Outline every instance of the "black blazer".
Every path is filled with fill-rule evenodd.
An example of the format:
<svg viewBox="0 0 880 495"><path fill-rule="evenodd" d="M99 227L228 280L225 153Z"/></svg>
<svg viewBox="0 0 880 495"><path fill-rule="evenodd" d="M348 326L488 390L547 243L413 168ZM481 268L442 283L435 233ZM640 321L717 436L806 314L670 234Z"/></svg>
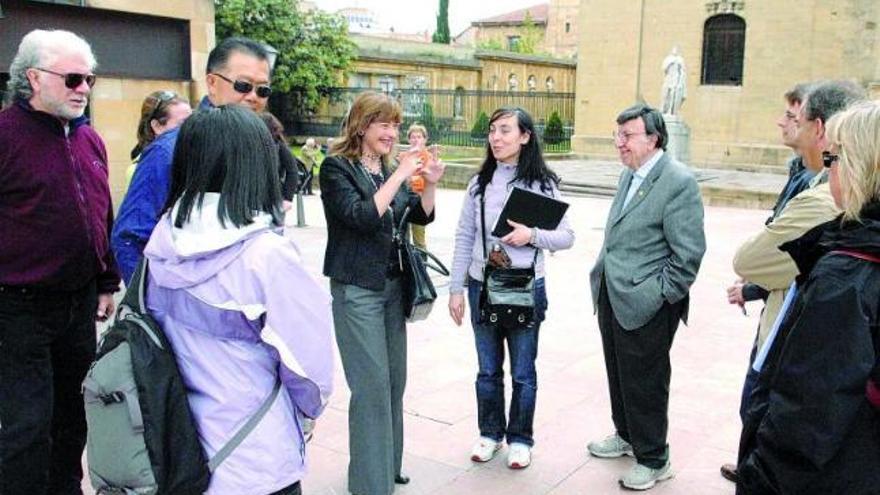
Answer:
<svg viewBox="0 0 880 495"><path fill-rule="evenodd" d="M320 188L328 232L328 238L324 262L323 273L335 281L372 290L384 290L389 255L392 245L392 214L388 210L380 219L372 196L376 193L372 180L361 170L358 162L353 163L344 157L335 155L326 157L320 168ZM409 222L424 225L433 221L435 214L427 215L423 209L419 198L405 183L398 191L389 209L393 211L394 222L399 222L407 205L411 205L411 211L408 217Z"/></svg>

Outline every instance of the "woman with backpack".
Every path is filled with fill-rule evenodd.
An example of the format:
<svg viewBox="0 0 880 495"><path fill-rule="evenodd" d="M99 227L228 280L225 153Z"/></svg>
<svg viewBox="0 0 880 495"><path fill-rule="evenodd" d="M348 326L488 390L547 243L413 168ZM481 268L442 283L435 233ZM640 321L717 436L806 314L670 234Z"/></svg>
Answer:
<svg viewBox="0 0 880 495"><path fill-rule="evenodd" d="M469 181L456 233L450 284L449 312L456 325L461 325L464 317L466 296L470 309L479 366L476 382L479 436L472 450L471 461L488 462L500 450L505 439L509 445L507 464L512 470L529 467L533 443L533 425L537 386L536 360L539 329L548 307L544 279L544 249L559 250L571 248L575 237L566 215L555 230L542 230L509 221L512 231L499 239L490 233L512 188L519 187L545 196L559 198L558 176L546 166L531 116L518 106L497 109L490 118L486 157L477 175ZM481 316L481 294L484 290L484 271L487 263L531 270L533 309L532 317L521 324L513 325ZM505 401L503 368L506 342L510 353L510 369L513 387L509 419L505 413Z"/></svg>
<svg viewBox="0 0 880 495"><path fill-rule="evenodd" d="M188 391L189 402L207 458L212 458L266 402L271 405L258 424L213 472L207 494L298 495L305 471L305 446L301 426L302 419L318 417L327 402L333 378L332 324L329 293L305 270L297 247L279 232L282 222L277 146L260 118L248 109L231 105L198 111L182 126L175 149L170 193L164 213L143 253L148 261L147 308L169 339ZM278 382L281 391L273 398Z"/></svg>

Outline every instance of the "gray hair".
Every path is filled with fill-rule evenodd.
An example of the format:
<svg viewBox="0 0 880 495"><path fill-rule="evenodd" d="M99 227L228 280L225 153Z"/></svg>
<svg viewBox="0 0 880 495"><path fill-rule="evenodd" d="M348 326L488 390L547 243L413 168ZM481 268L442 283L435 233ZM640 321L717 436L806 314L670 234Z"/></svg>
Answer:
<svg viewBox="0 0 880 495"><path fill-rule="evenodd" d="M10 78L8 82L7 104L17 99L29 100L33 95L33 91L27 76L28 68L51 66L62 54L79 54L84 56L91 70L95 68L97 63L91 48L87 41L72 32L61 30L42 30L38 29L30 32L23 37L9 69Z"/></svg>
<svg viewBox="0 0 880 495"><path fill-rule="evenodd" d="M668 134L665 123L661 112L654 108L644 104L636 104L624 110L617 116L616 121L617 125L622 125L627 122L639 118L643 120L647 136L657 136L656 149L666 150L668 141Z"/></svg>
<svg viewBox="0 0 880 495"><path fill-rule="evenodd" d="M803 102L803 114L809 120L821 119L824 124L835 114L844 110L855 103L866 100L867 96L863 87L851 81L839 80L835 81L821 81L810 87Z"/></svg>

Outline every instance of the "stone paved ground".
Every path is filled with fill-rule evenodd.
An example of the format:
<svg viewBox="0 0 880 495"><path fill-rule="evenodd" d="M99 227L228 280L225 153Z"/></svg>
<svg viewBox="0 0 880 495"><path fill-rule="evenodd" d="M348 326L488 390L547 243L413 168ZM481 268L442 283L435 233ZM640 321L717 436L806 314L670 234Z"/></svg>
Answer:
<svg viewBox="0 0 880 495"><path fill-rule="evenodd" d="M586 455L586 442L610 434L612 427L600 339L590 300L587 275L599 249L610 199L571 198L571 219L578 237L573 248L548 258L547 283L550 307L542 328L538 361L539 387L535 426L536 443L532 467L521 471L507 470L503 455L480 466L469 461L470 447L477 436L474 385L476 359L470 327L455 327L447 315L445 286L430 319L409 326L409 375L405 403L405 447L404 472L412 477L412 483L395 491L401 495L430 494L602 494L622 492L615 480L632 465L631 459L599 460ZM720 464L734 460L739 431L737 411L741 383L760 308L750 305L748 316L726 304L725 289L734 277L729 264L737 245L762 225L766 211L716 207L706 208L707 253L692 293L690 327L680 327L672 353L673 371L670 406L671 461L677 477L654 488L653 494L733 494L735 487L717 474ZM346 494L348 393L341 367L337 366L337 389L326 412L318 422L314 440L309 445L310 473L304 481L304 493L315 495ZM439 192L437 221L427 229L429 248L443 260L451 260L454 229L464 192L445 190ZM289 234L301 245L307 265L318 275L326 238L319 197L305 197L308 228L291 228Z"/></svg>

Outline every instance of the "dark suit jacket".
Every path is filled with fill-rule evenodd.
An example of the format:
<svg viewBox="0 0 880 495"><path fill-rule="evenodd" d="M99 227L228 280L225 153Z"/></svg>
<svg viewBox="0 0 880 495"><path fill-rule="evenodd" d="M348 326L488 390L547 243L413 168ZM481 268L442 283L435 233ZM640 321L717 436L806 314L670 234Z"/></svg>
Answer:
<svg viewBox="0 0 880 495"><path fill-rule="evenodd" d="M408 218L410 222L422 225L432 222L435 215L427 215L422 208L419 197L410 191L406 183L399 189L388 211L380 218L374 202L375 186L371 180L361 169L357 162L353 163L341 156L329 156L323 162L320 169L321 196L328 229L328 241L325 253L323 274L336 281L373 290L384 290L389 257L392 247L392 220L398 224L408 204L412 208Z"/></svg>
<svg viewBox="0 0 880 495"><path fill-rule="evenodd" d="M693 174L687 167L664 153L625 208L621 210L633 172L629 167L622 173L606 224L604 243L590 277L594 308L598 307L598 299L601 281L604 276L610 302L616 318L624 329L631 330L645 325L666 302L675 303L685 298L696 277L706 247L703 226L704 212L698 185ZM687 307L681 316L687 322Z"/></svg>

